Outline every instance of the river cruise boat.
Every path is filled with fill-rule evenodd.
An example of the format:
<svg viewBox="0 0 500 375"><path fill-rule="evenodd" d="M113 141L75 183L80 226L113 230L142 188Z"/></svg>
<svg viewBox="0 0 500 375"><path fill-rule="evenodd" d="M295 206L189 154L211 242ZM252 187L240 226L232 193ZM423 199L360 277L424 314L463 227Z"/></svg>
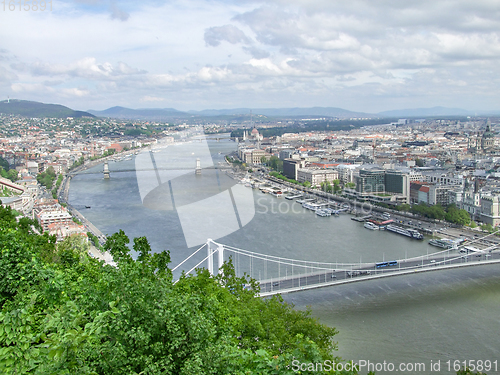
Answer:
<svg viewBox="0 0 500 375"><path fill-rule="evenodd" d="M386 230L412 238L414 239L421 240L424 238L422 234L416 230L407 228L400 227L392 224L386 226Z"/></svg>
<svg viewBox="0 0 500 375"><path fill-rule="evenodd" d="M364 227L364 228L372 230L378 230L381 228L375 224L371 222L365 222Z"/></svg>
<svg viewBox="0 0 500 375"><path fill-rule="evenodd" d="M450 239L433 239L429 241L429 243L430 245L445 249L450 249L455 247L458 245L457 241Z"/></svg>

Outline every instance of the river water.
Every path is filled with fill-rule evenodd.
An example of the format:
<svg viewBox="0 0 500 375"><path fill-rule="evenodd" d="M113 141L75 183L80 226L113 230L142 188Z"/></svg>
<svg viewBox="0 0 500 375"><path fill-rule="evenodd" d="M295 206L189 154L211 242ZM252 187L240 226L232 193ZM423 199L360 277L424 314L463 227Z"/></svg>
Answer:
<svg viewBox="0 0 500 375"><path fill-rule="evenodd" d="M425 363L426 371L408 371L403 373L438 373L449 374L447 361L466 360L500 361L500 273L497 266L492 265L375 280L284 295L285 299L300 309L310 306L313 314L320 322L338 328L339 355L348 359L369 361L374 364L386 361L396 364ZM302 208L298 204L250 190L254 201L255 215L240 229L215 240L224 244L264 254L294 259L338 263L373 262L423 255L436 251L432 246L391 233L365 230L361 224L351 220L349 215L322 218ZM72 178L68 200L104 233L111 234L123 229L130 238L147 236L153 251L170 250L173 266L178 264L197 249L200 245L188 247L189 238L185 235L186 227L175 210L157 208L141 195L135 170L136 162L135 158L109 163L111 179L103 179L102 164ZM266 279L294 271L256 262L252 263L244 257L237 257L232 259L238 270L250 272L256 279ZM215 163L222 161L224 154L235 149L235 143L227 140L208 141L209 150ZM175 191L175 201L179 202L191 198L193 190L188 179L182 181L186 188ZM204 257L206 253L195 257L183 267L186 271ZM220 187L227 178L221 173L217 176ZM440 371L430 371L430 365L440 364ZM484 371L489 374L500 373L493 363L493 370Z"/></svg>

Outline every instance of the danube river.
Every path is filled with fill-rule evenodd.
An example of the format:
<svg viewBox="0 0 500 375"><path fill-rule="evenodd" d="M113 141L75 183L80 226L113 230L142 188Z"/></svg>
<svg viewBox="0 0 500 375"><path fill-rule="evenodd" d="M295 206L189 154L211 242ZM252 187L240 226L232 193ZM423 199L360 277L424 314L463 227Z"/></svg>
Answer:
<svg viewBox="0 0 500 375"><path fill-rule="evenodd" d="M405 372L410 373L430 373L431 364L441 363L441 371L432 372L448 374L446 361L467 360L500 361L500 271L498 266L492 265L376 280L289 294L283 297L300 309L310 306L313 314L323 323L338 328L339 355L345 358L380 363L384 361L395 363L425 363L426 372ZM246 226L216 241L232 246L269 255L302 260L341 263L374 262L423 255L436 251L432 246L391 233L365 230L362 224L352 221L349 215L334 217L319 217L291 202L252 190L256 214ZM142 203L133 159L110 163L111 178L104 181L100 165L72 178L68 201L104 233L111 234L122 228L130 238L146 235L154 251L169 250L174 267L200 246L188 248L181 223L175 210L161 210ZM236 147L233 141L208 142L214 162L223 161L223 155ZM253 264L252 277L265 279L272 271ZM247 270L246 259L237 259L238 266ZM485 371L490 375L498 371Z"/></svg>

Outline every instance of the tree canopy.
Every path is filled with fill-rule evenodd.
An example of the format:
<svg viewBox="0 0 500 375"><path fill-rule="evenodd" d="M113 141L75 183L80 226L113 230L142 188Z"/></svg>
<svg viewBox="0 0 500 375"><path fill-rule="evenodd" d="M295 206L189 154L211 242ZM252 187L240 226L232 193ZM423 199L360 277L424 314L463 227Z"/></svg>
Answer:
<svg viewBox="0 0 500 375"><path fill-rule="evenodd" d="M316 363L341 363L342 359L334 356L337 345L333 340L337 330L319 324L308 311L297 311L279 296L264 299L258 297L259 287L255 280L245 277L237 277L231 261L224 263L221 274L212 277L206 269L198 269L195 275L184 275L175 283L169 266L170 256L168 252L152 253L146 237L134 238L132 243L122 230L110 236L103 247L114 256L116 267L87 256L88 242L80 236L74 236L56 244L56 238L45 233L37 222L27 218L17 221L12 209L0 207L0 358L0 373L11 374L172 374L176 375L225 374L337 374L350 375L357 371L318 371L309 369ZM309 364L306 371L296 372L295 363ZM138 256L133 260L129 243ZM460 374L474 374L466 368Z"/></svg>
<svg viewBox="0 0 500 375"><path fill-rule="evenodd" d="M206 269L199 269L194 276L183 275L176 283L169 268L170 257L168 252L152 253L146 237L135 238L132 243L122 230L110 236L103 247L115 257L116 268L87 256L87 243L80 237L74 237L57 244L54 237L36 232L42 229L31 219L15 220L11 210L0 207L0 271L3 276L0 280L0 373L62 374L293 374L292 361L308 362L341 361L333 355L336 345L333 340L336 330L320 324L306 311L297 311L280 297L258 298L258 284L249 278L236 276L231 261L224 264L222 274L211 276ZM131 255L131 248L139 255L135 261Z"/></svg>

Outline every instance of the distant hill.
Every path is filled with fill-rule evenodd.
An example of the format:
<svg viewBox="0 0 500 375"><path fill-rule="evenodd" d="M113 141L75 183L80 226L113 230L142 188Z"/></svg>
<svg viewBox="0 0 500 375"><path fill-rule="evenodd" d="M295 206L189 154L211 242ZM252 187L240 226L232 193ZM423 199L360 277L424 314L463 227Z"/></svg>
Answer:
<svg viewBox="0 0 500 375"><path fill-rule="evenodd" d="M260 108L256 109L246 108L224 109L210 109L198 111L190 111L184 112L171 108L157 108L133 109L117 106L102 111L92 110L87 111L93 114L102 117L138 119L153 119L207 117L226 117L234 118L234 116L240 116L249 117L251 112L254 115L261 115L271 117L301 117L305 116L318 117L351 118L352 117L373 117L376 115L350 111L339 108L329 107L297 108Z"/></svg>
<svg viewBox="0 0 500 375"><path fill-rule="evenodd" d="M259 108L255 109L245 108L213 110L192 111L188 111L189 113L200 116L218 116L229 115L248 114L251 112L255 115L263 115L273 117L298 117L302 116L325 117L352 118L350 117L372 117L375 115L371 114L351 111L339 108L331 107L322 107L300 108L294 107L296 108Z"/></svg>
<svg viewBox="0 0 500 375"><path fill-rule="evenodd" d="M147 109L133 109L117 106L101 111L93 110L87 110L96 116L103 117L115 118L124 119L161 119L168 118L191 117L188 113L182 112L172 108L163 108L159 109L155 108Z"/></svg>
<svg viewBox="0 0 500 375"><path fill-rule="evenodd" d="M445 116L473 116L476 114L474 111L470 111L458 108L450 108L438 106L430 108L420 108L408 109L394 110L386 111L378 113L378 115L388 117L422 117Z"/></svg>
<svg viewBox="0 0 500 375"><path fill-rule="evenodd" d="M49 117L54 118L63 118L72 117L76 118L85 117L96 117L88 112L80 111L76 111L62 105L52 104L47 104L38 102L12 99L8 100L0 101L0 113L24 116L24 117L45 118Z"/></svg>

